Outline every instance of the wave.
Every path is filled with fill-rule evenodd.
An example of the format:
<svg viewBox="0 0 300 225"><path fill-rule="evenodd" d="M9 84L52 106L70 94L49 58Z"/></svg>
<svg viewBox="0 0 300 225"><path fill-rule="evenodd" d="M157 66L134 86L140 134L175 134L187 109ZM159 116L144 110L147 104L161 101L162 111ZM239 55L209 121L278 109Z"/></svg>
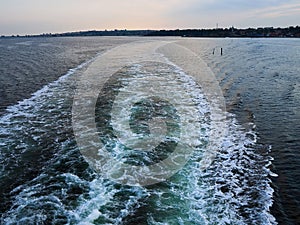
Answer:
<svg viewBox="0 0 300 225"><path fill-rule="evenodd" d="M257 143L257 134L253 123L241 126L233 114L227 113L225 122L228 129L225 137L212 164L203 170L201 160L209 138L204 135L199 141L198 146L185 166L171 177L163 182L144 187L123 185L107 179L90 168L80 153L73 134L71 116L71 110L76 82L76 73L88 65L93 59L70 71L58 80L44 87L30 98L8 108L6 114L0 118L1 159L1 186L6 186L5 203L2 207L6 211L2 214L1 221L6 224L26 223L81 224L237 224L276 224L274 217L270 214L269 209L272 204L272 197L273 191L269 177L271 173L269 169L272 159L267 155L271 148ZM174 67L169 67L176 78L170 81L179 83L185 87L184 91L188 91L203 118L202 127L209 127L210 122L205 115L209 115L210 111L200 87L185 74ZM121 76L124 82L133 82L137 76L143 76L141 67L146 65L133 65L124 72L134 74L131 78Z"/></svg>

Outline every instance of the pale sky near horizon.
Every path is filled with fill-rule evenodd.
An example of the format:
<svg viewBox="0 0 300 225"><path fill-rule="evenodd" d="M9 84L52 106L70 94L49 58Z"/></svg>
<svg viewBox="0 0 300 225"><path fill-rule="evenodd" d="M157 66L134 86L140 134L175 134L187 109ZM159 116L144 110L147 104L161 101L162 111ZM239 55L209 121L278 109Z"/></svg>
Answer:
<svg viewBox="0 0 300 225"><path fill-rule="evenodd" d="M300 25L300 0L186 0L0 0L0 35L52 33L85 30L124 29L154 29L215 28L217 23L221 27L228 27L232 26L240 28L255 27L283 27Z"/></svg>

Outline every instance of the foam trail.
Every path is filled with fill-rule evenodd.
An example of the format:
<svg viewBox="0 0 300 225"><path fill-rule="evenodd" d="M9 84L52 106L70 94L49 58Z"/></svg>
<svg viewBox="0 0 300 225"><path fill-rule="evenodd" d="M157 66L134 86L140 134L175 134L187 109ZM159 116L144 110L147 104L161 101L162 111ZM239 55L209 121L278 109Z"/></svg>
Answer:
<svg viewBox="0 0 300 225"><path fill-rule="evenodd" d="M30 179L25 179L10 192L12 204L10 208L1 218L1 222L8 224L24 223L31 224L35 223L78 224L182 224L188 223L193 224L276 224L273 216L268 212L272 202L272 191L269 178L270 172L267 167L271 164L271 158L263 154L269 150L269 146L262 146L256 143L257 135L253 124L249 124L249 129L243 128L238 122L233 114L227 114L223 121L229 128L212 165L203 171L200 162L203 157L203 152L209 139L204 135L200 138L198 150L194 152L191 158L185 166L173 176L164 182L146 187L132 187L115 183L106 179L92 171L82 157L74 139L71 120L71 109L75 84L73 75L88 64L82 64L58 80L44 87L30 98L8 108L8 113L0 119L1 127L0 136L1 142L1 172L3 176L11 175L2 173L9 171L14 175L12 168L21 168L33 173ZM175 81L181 84L184 91L188 91L200 115L207 115L202 118L202 127L210 130L210 108L200 86L179 68L169 67L163 72L175 75ZM135 82L134 76L148 76L141 71L142 65L134 65L124 72L134 74L130 79L123 78L125 82ZM41 160L41 164L30 166L36 161ZM180 92L179 88L175 91ZM31 161L32 156L35 160Z"/></svg>

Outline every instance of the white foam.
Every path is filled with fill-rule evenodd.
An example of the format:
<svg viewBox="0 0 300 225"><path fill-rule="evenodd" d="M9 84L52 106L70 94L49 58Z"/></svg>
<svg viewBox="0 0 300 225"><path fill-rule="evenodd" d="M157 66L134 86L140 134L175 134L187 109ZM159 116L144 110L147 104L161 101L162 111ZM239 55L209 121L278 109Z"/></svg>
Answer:
<svg viewBox="0 0 300 225"><path fill-rule="evenodd" d="M248 124L249 130L245 130L238 122L233 114L228 113L225 122L229 129L219 149L216 160L204 171L200 169L201 167L200 161L203 157L201 150L195 151L193 156L189 163L180 171L166 182L170 187L169 189L161 188L158 185L156 189L149 189L142 187L131 187L138 188L142 196L146 195L151 196L158 196L154 206L149 206L150 210L147 215L149 224L172 224L170 223L182 224L186 221L196 224L276 224L275 218L270 213L270 208L272 204L272 200L273 190L270 186L270 181L267 177L273 174L266 167L271 164L271 159L259 155L255 150L257 135L255 132L255 124L251 123ZM181 71L178 70L180 80L198 105L199 112L203 114L209 113L209 108L202 94L199 95L199 88L193 80ZM134 213L135 209L128 207L134 205L133 203L138 202L140 197L133 197L126 202L119 214L118 218L112 218L112 224L122 224L122 222L130 213ZM176 215L162 216L156 213L151 207L158 207L159 211L165 211L166 213L171 209L181 209L181 213ZM134 65L131 69L135 71L141 71L138 76L142 78L141 65ZM86 218L92 218L89 222L95 218L91 215L99 215L99 211L94 211L90 209L92 213ZM210 128L209 120L204 120L202 126L208 129ZM128 116L124 110L120 118L127 118ZM208 141L208 135L203 137L201 143ZM243 216L241 209L245 208L247 216ZM259 197L255 198L250 193L257 193ZM113 195L108 202L114 202ZM166 200L163 195L170 195ZM139 83L131 80L136 86ZM254 186L248 186L252 181ZM121 125L116 122L115 127ZM181 199L177 201L171 199L172 198L177 199Z"/></svg>
<svg viewBox="0 0 300 225"><path fill-rule="evenodd" d="M193 171L189 177L191 186L188 193L186 193L192 204L195 218L200 214L208 224L276 224L274 218L270 213L270 207L272 204L272 198L273 190L270 186L270 181L266 178L271 173L261 167L256 168L255 164L264 164L258 160L268 160L259 155L255 151L256 139L248 138L249 133L256 137L255 131L250 131L244 132L242 127L238 124L233 115L228 114L228 121L229 131L226 137L218 155L215 161L210 168L203 173L190 167L188 171ZM248 216L243 217L241 213L241 209L248 211ZM250 193L256 193L261 197L255 198ZM211 206L216 213L208 212ZM263 205L259 207L253 205ZM248 186L252 182L252 186ZM195 165L199 164L197 161Z"/></svg>
<svg viewBox="0 0 300 225"><path fill-rule="evenodd" d="M274 175L266 167L271 165L271 159L262 157L255 149L257 138L255 131L255 124L250 123L246 126L251 130L246 130L239 124L234 115L227 113L227 119L223 122L227 123L228 131L217 154L217 158L209 168L204 171L200 170L201 166L199 162L203 156L200 151L195 151L195 154L188 165L175 176L180 176L180 180L173 181L171 177L171 189L167 191L158 189L149 193L153 195L163 196L166 192L174 197L178 197L182 201L168 201L166 204L160 197L156 203L161 210L176 209L179 207L185 209L188 216L188 221L197 224L247 224L251 223L268 224L276 224L275 218L270 213L270 208L272 204L272 200L273 190L270 186L270 180L266 177ZM154 214L149 213L151 224L168 224L174 222L180 224L180 221L187 221L184 214L163 218L159 218ZM189 92L194 98L199 100L198 104L203 113L207 113L208 106L204 103L203 97L199 97L197 92ZM195 82L179 70L181 73L181 79L188 83L189 87L196 90ZM209 121L204 121L203 126L209 128ZM241 209L245 208L247 216L243 216ZM260 197L254 198L251 193L256 193ZM202 139L208 141L208 136ZM270 149L266 147L266 152ZM251 182L253 186L248 186Z"/></svg>

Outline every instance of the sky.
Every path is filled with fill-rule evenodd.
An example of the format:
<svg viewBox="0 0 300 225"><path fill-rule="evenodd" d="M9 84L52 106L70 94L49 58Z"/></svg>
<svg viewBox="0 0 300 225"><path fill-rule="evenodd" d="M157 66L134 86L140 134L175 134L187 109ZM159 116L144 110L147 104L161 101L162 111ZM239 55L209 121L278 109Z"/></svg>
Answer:
<svg viewBox="0 0 300 225"><path fill-rule="evenodd" d="M300 0L0 0L0 35L25 34L57 33L83 30L142 29L160 29L215 28L217 23L219 27L229 27L233 26L238 28L259 27L284 27L300 25Z"/></svg>

